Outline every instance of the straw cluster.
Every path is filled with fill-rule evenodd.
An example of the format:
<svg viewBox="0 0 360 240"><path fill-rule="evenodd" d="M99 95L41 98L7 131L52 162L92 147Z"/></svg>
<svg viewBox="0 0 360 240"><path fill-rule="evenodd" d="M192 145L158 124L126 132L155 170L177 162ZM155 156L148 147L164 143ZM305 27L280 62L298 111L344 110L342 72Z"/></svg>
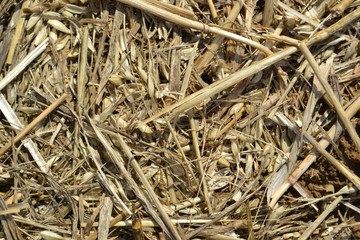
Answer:
<svg viewBox="0 0 360 240"><path fill-rule="evenodd" d="M90 240L123 239L330 239L360 238L359 178L360 144L359 132L360 84L360 1L346 0L293 1L287 0L242 1L230 0L49 0L1 0L0 5L0 112L1 129L0 148L0 239Z"/></svg>

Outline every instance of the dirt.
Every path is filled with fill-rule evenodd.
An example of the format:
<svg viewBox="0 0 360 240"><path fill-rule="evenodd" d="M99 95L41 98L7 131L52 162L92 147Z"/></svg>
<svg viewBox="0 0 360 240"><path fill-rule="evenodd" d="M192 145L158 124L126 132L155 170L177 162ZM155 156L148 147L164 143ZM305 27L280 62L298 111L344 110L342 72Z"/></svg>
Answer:
<svg viewBox="0 0 360 240"><path fill-rule="evenodd" d="M309 170L305 172L299 182L303 188L307 191L310 196L316 198L320 198L336 192L346 185L351 186L352 184L333 166L325 159L321 158L313 164ZM360 155L352 141L346 133L340 137L339 142L340 157L334 153L332 154L341 161L357 175L360 176L360 168L358 167L360 162ZM355 239L360 239L360 227L359 225L360 217L359 213L343 206L339 206L338 210L332 213L332 218L337 224L331 223L332 226L346 222L346 223L354 225L348 229L344 228L336 235L340 237L346 231L351 231L350 235ZM320 208L320 212L334 199L329 197L329 200L319 202L315 205ZM359 134L360 122L360 117L353 120L356 125ZM354 200L349 202L355 206L359 206L360 202L359 200Z"/></svg>
<svg viewBox="0 0 360 240"><path fill-rule="evenodd" d="M339 146L343 153L346 159L345 160L351 164L359 164L360 162L360 154L357 150L355 145L352 142L350 138L346 135L340 138L340 142ZM360 118L356 118L352 121L356 123L358 135L360 131ZM356 168L352 170L357 170Z"/></svg>

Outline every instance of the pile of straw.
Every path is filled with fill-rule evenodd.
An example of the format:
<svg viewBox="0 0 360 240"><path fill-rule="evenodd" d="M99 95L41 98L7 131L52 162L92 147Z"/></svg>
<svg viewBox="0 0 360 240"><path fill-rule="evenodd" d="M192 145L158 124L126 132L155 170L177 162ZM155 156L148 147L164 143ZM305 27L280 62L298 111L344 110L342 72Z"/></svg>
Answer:
<svg viewBox="0 0 360 240"><path fill-rule="evenodd" d="M0 169L0 239L43 239L48 240L79 239L303 239L360 238L359 197L360 182L358 165L360 157L359 119L360 39L360 0L279 1L193 0L1 0L0 5L0 91L1 128Z"/></svg>

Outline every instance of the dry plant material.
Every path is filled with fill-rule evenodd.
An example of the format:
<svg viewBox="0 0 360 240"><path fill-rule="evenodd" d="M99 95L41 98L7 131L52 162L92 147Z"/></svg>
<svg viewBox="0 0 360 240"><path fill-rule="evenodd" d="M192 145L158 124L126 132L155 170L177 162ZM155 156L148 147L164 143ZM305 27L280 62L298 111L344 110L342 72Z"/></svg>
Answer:
<svg viewBox="0 0 360 240"><path fill-rule="evenodd" d="M196 239L291 239L350 238L357 235L358 194L351 186L360 189L360 181L356 158L359 154L359 75L360 71L359 28L360 7L357 1L308 1L166 0L107 0L99 1L77 0L41 0L9 1L1 0L0 5L0 111L0 239Z"/></svg>
<svg viewBox="0 0 360 240"><path fill-rule="evenodd" d="M355 144L357 148L358 152L360 152L360 138L354 127L350 121L345 115L345 112L339 101L335 97L335 95L330 85L323 76L319 69L319 67L316 62L316 61L307 47L304 43L300 43L299 46L300 49L308 61L320 82L326 93L329 97L338 115L345 127Z"/></svg>
<svg viewBox="0 0 360 240"><path fill-rule="evenodd" d="M59 99L52 104L44 111L30 123L21 131L14 137L15 138L3 146L0 150L0 156L4 154L6 151L10 149L12 145L23 139L34 127L38 124L48 115L64 101L67 97L66 93L65 95L64 93Z"/></svg>

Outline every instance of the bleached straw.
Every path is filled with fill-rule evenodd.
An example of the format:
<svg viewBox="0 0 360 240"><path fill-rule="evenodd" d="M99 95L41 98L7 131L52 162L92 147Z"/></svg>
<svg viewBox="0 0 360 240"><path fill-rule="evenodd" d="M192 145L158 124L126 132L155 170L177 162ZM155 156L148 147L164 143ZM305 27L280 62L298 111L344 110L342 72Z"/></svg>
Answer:
<svg viewBox="0 0 360 240"><path fill-rule="evenodd" d="M0 109L3 114L13 128L14 129L18 131L21 131L24 127L7 101L4 96L0 92ZM29 151L31 155L41 171L45 173L48 173L48 168L45 161L39 151L36 144L30 139L29 140L28 138L23 140L24 145Z"/></svg>
<svg viewBox="0 0 360 240"><path fill-rule="evenodd" d="M49 39L47 38L33 50L13 69L0 81L0 90L1 90L6 86L13 80L18 76L18 74L24 70L29 64L41 54L43 53L46 48L48 44Z"/></svg>

